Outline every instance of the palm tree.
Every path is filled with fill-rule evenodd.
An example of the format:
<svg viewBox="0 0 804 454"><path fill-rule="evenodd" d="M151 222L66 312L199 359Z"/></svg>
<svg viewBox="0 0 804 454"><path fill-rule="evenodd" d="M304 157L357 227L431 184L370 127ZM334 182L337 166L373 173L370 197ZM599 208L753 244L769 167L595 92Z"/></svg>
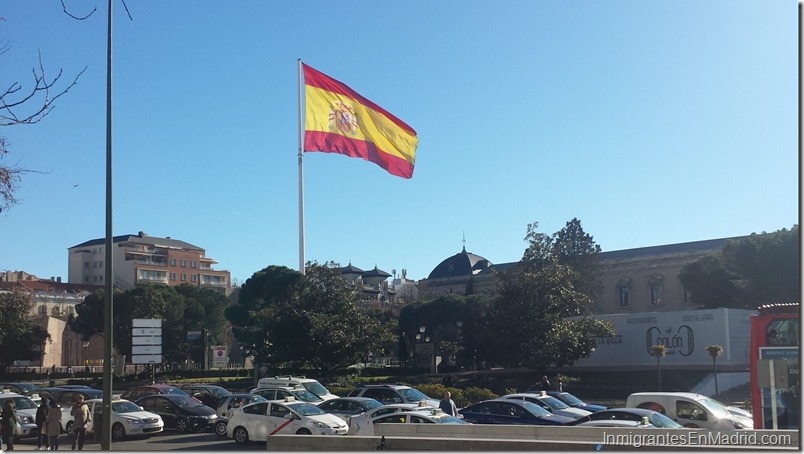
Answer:
<svg viewBox="0 0 804 454"><path fill-rule="evenodd" d="M658 390L661 391L662 389L661 371L660 362L661 357L666 356L666 346L662 344L657 344L651 346L649 350L650 355L656 357L657 361Z"/></svg>
<svg viewBox="0 0 804 454"><path fill-rule="evenodd" d="M723 347L719 345L710 345L704 348L713 359L713 366L715 382L715 395L719 394L717 375L716 360L718 356L720 356L723 351Z"/></svg>

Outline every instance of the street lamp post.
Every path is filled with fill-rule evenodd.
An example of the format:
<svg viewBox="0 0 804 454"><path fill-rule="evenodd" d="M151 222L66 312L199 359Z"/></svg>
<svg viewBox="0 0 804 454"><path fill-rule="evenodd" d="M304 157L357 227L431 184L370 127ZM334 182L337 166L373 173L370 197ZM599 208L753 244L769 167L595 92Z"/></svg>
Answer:
<svg viewBox="0 0 804 454"><path fill-rule="evenodd" d="M83 340L84 356L84 362L85 370L89 369L88 368L88 364L87 351L90 344L90 340L85 340L84 342Z"/></svg>

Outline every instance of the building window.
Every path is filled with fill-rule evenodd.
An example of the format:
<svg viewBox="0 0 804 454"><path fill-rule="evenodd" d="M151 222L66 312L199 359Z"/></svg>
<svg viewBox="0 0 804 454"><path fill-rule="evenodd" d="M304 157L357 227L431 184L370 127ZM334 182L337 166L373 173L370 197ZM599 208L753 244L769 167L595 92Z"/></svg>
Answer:
<svg viewBox="0 0 804 454"><path fill-rule="evenodd" d="M100 282L103 282L104 278L103 274L102 276L101 274L98 278L99 283Z"/></svg>
<svg viewBox="0 0 804 454"><path fill-rule="evenodd" d="M622 277L617 280L616 284L617 288L617 295L619 307L630 307L630 293L631 279L627 277Z"/></svg>
<svg viewBox="0 0 804 454"><path fill-rule="evenodd" d="M193 274L192 276L191 274L191 280L192 282L196 282L197 280L197 275Z"/></svg>
<svg viewBox="0 0 804 454"><path fill-rule="evenodd" d="M181 280L182 282L186 282L187 279L187 275L185 274L181 274Z"/></svg>
<svg viewBox="0 0 804 454"><path fill-rule="evenodd" d="M47 313L47 306L44 304L43 304L39 306L39 308L38 313L41 315L46 315Z"/></svg>
<svg viewBox="0 0 804 454"><path fill-rule="evenodd" d="M630 306L630 302L629 295L630 289L627 287L618 287L619 305L621 307L626 307Z"/></svg>
<svg viewBox="0 0 804 454"><path fill-rule="evenodd" d="M175 267L176 265L176 260L175 258L171 258L170 261L170 266Z"/></svg>
<svg viewBox="0 0 804 454"><path fill-rule="evenodd" d="M181 261L181 267L186 267L187 265L187 260L183 259Z"/></svg>
<svg viewBox="0 0 804 454"><path fill-rule="evenodd" d="M650 284L650 296L651 304L657 305L661 303L662 299L662 284Z"/></svg>
<svg viewBox="0 0 804 454"><path fill-rule="evenodd" d="M90 268L89 261L85 261L84 263L84 267L85 269L89 269Z"/></svg>
<svg viewBox="0 0 804 454"><path fill-rule="evenodd" d="M194 260L192 260L191 263L191 268L196 268L197 266L197 262Z"/></svg>
<svg viewBox="0 0 804 454"><path fill-rule="evenodd" d="M84 279L85 283L89 283L89 276L85 276Z"/></svg>
<svg viewBox="0 0 804 454"><path fill-rule="evenodd" d="M175 281L176 279L176 273L170 273L170 280Z"/></svg>
<svg viewBox="0 0 804 454"><path fill-rule="evenodd" d="M73 306L68 306L67 308L67 312L68 316L70 315L74 315L75 311Z"/></svg>

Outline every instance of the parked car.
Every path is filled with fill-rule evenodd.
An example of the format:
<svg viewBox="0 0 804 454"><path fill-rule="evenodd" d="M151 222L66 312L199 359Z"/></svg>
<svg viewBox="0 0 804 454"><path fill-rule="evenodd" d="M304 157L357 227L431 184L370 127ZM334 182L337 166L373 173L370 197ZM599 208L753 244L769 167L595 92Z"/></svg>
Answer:
<svg viewBox="0 0 804 454"><path fill-rule="evenodd" d="M316 404L324 401L322 398L302 387L294 387L274 386L276 387L255 388L249 391L250 393L259 395L270 401L277 400L284 400L288 397L292 397L298 400Z"/></svg>
<svg viewBox="0 0 804 454"><path fill-rule="evenodd" d="M204 431L214 426L217 420L217 416L214 410L188 395L182 394L157 394L143 397L133 402L145 410L159 415L164 422L164 427L186 433Z"/></svg>
<svg viewBox="0 0 804 454"><path fill-rule="evenodd" d="M136 386L125 391L119 396L123 399L134 401L146 396L155 395L182 395L190 397L188 393L175 386L164 384L151 384L153 385ZM198 402L202 402L199 399Z"/></svg>
<svg viewBox="0 0 804 454"><path fill-rule="evenodd" d="M681 392L642 392L629 395L626 401L626 407L646 408L662 413L686 427L711 429L716 430L753 429L753 420L728 411L723 404L709 397L697 393Z"/></svg>
<svg viewBox="0 0 804 454"><path fill-rule="evenodd" d="M330 400L338 397L330 392L329 390L316 380L302 376L296 376L289 375L285 376L264 377L258 380L257 386L261 388L277 386L283 386L296 387L301 386L324 400Z"/></svg>
<svg viewBox="0 0 804 454"><path fill-rule="evenodd" d="M111 403L112 412L111 431L112 440L119 441L129 436L148 436L164 431L164 422L158 414L146 411L138 405L130 401L122 399L114 399ZM100 424L99 420L102 416L103 399L92 399L86 402L93 417L87 426L87 433L94 433L96 424ZM74 419L72 415L66 425L67 434L73 438Z"/></svg>
<svg viewBox="0 0 804 454"><path fill-rule="evenodd" d="M38 428L35 422L36 411L38 406L29 397L16 393L0 393L0 408L3 408L7 400L11 400L15 405L18 417L20 421L21 433L16 433L15 438L21 438L36 437L39 433Z"/></svg>
<svg viewBox="0 0 804 454"><path fill-rule="evenodd" d="M391 404L403 404L412 407L420 406L420 402L425 402L426 405L438 408L440 400L429 397L420 391L409 386L394 384L372 384L357 387L349 392L347 397L368 397L373 398L386 405Z"/></svg>
<svg viewBox="0 0 804 454"><path fill-rule="evenodd" d="M528 401L540 406L547 411L556 415L563 416L573 419L577 419L592 413L586 410L571 407L555 397L548 396L545 391L540 393L522 393L508 394L501 397L507 399L515 399Z"/></svg>
<svg viewBox="0 0 804 454"><path fill-rule="evenodd" d="M182 386L180 389L195 398L199 400L211 408L216 409L221 398L233 395L230 391L220 386L205 384Z"/></svg>
<svg viewBox="0 0 804 454"><path fill-rule="evenodd" d="M525 400L499 398L481 402L463 408L457 411L468 422L476 424L504 424L527 425L564 425L575 420L568 417L556 415L533 403Z"/></svg>
<svg viewBox="0 0 804 454"><path fill-rule="evenodd" d="M265 441L270 433L288 434L345 435L348 427L345 421L337 416L325 412L316 406L309 403L289 399L284 402L258 402L234 409L227 427L227 436L234 439L237 444L242 444L251 441Z"/></svg>
<svg viewBox="0 0 804 454"><path fill-rule="evenodd" d="M363 436L372 436L375 434L374 429L377 424L471 424L465 420L442 412L436 409L427 412L413 411L401 411L372 418L366 423L361 425L354 431L354 435Z"/></svg>
<svg viewBox="0 0 804 454"><path fill-rule="evenodd" d="M582 400L570 393L561 391L546 391L547 395L557 398L569 406L575 408L577 408L591 412L595 412L605 410L609 407L606 406L588 403ZM535 391L527 391L530 392L537 392Z"/></svg>
<svg viewBox="0 0 804 454"><path fill-rule="evenodd" d="M395 405L391 406L383 406L353 415L338 415L347 421L348 429L347 435L354 435L362 431L362 428L370 423L374 419L381 416L406 411L413 411L410 407ZM431 411L434 407L430 407Z"/></svg>
<svg viewBox="0 0 804 454"><path fill-rule="evenodd" d="M267 399L259 395L247 393L238 393L224 397L219 400L216 410L218 417L214 429L216 434L222 437L226 437L226 428L228 424L228 421L232 414L233 408L241 407L251 403L262 402L267 402Z"/></svg>
<svg viewBox="0 0 804 454"><path fill-rule="evenodd" d="M318 407L328 413L334 414L345 419L346 416L351 416L364 413L370 410L382 407L384 405L375 399L367 397L345 397L327 400L318 404Z"/></svg>
<svg viewBox="0 0 804 454"><path fill-rule="evenodd" d="M646 429L656 428L655 426L649 423L645 424L641 421L619 420L590 420L592 421L587 421L577 424L578 427L612 427Z"/></svg>
<svg viewBox="0 0 804 454"><path fill-rule="evenodd" d="M0 383L0 390L6 390L6 389L10 392L30 397L32 394L36 393L39 386L33 383L23 382L15 382L11 383Z"/></svg>
<svg viewBox="0 0 804 454"><path fill-rule="evenodd" d="M628 421L637 422L643 424L647 423L657 428L678 429L685 428L681 424L656 411L646 409L634 408L614 408L592 413L568 425L590 425L585 423L591 421Z"/></svg>

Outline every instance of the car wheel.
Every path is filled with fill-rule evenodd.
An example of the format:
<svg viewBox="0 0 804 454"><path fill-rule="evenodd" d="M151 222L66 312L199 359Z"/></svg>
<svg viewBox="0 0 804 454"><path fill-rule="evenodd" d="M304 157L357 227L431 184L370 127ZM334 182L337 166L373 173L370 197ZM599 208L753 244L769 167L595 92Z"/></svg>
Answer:
<svg viewBox="0 0 804 454"><path fill-rule="evenodd" d="M225 437L227 434L227 421L218 421L215 425L215 431L218 436Z"/></svg>
<svg viewBox="0 0 804 454"><path fill-rule="evenodd" d="M297 430L296 434L303 435L311 435L311 431L309 429L303 428L299 428L301 429Z"/></svg>
<svg viewBox="0 0 804 454"><path fill-rule="evenodd" d="M66 432L69 437L72 438L75 436L74 429L74 421L69 421L66 426Z"/></svg>
<svg viewBox="0 0 804 454"><path fill-rule="evenodd" d="M118 423L117 423L113 425L112 430L112 440L117 441L123 440L125 438L126 434L125 429L122 424Z"/></svg>
<svg viewBox="0 0 804 454"><path fill-rule="evenodd" d="M189 420L185 417L179 417L176 421L176 430L181 433L189 433L190 431L190 427Z"/></svg>
<svg viewBox="0 0 804 454"><path fill-rule="evenodd" d="M249 442L249 437L247 431L244 427L238 427L233 431L233 435L234 441L238 444L243 444Z"/></svg>

